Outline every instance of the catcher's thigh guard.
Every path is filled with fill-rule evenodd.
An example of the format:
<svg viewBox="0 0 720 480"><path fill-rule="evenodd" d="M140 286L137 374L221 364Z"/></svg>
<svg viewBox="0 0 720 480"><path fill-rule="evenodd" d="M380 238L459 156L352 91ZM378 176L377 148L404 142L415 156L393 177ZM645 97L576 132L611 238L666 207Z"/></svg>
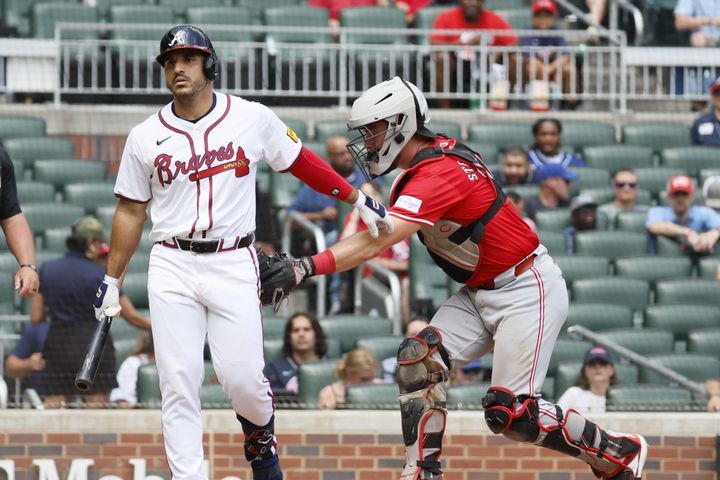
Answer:
<svg viewBox="0 0 720 480"><path fill-rule="evenodd" d="M493 433L502 434L518 442L528 442L578 458L589 464L594 474L599 478L613 478L624 472L633 472L628 478L639 477L643 466L636 467L636 463L644 463L644 458L635 459L645 454L646 446L640 436L605 431L586 419L574 410L570 409L565 412L558 406L544 400L526 396L516 397L511 391L498 387L491 387L483 401L486 422Z"/></svg>
<svg viewBox="0 0 720 480"><path fill-rule="evenodd" d="M441 336L434 327L426 327L417 336L404 339L399 348L397 378L400 394L399 399L406 456L406 464L401 477L402 480L434 480L443 478L439 459L441 451L447 411L445 407L447 396L446 382L448 375L449 360L448 355L441 343Z"/></svg>

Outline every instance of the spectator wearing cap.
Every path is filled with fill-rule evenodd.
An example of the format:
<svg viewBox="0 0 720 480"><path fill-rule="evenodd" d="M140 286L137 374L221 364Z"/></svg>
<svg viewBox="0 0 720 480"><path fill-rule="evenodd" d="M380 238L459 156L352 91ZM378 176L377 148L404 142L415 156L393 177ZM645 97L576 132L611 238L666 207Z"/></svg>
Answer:
<svg viewBox="0 0 720 480"><path fill-rule="evenodd" d="M567 253L570 255L574 254L574 241L576 232L594 230L597 228L597 210L598 206L590 195L580 195L572 199L570 206L571 226L565 229L566 243Z"/></svg>
<svg viewBox="0 0 720 480"><path fill-rule="evenodd" d="M591 413L601 413L606 411L606 396L610 387L618 383L613 360L609 352L604 347L596 346L588 350L585 355L578 379L575 384L563 393L557 403L565 411L573 409L582 414Z"/></svg>
<svg viewBox="0 0 720 480"><path fill-rule="evenodd" d="M712 251L720 236L720 215L710 207L693 205L694 195L694 189L692 179L685 175L677 175L670 178L667 188L667 193L670 205L653 207L648 212L646 227L651 236L650 247L651 254L657 251L656 236L663 236L678 242L681 250L691 254L700 254Z"/></svg>
<svg viewBox="0 0 720 480"><path fill-rule="evenodd" d="M720 3L716 0L679 0L676 5L674 10L675 20L675 27L679 32L692 31L690 39L690 46L704 48L717 46L720 39Z"/></svg>
<svg viewBox="0 0 720 480"><path fill-rule="evenodd" d="M693 124L691 131L693 145L720 147L720 76L710 85L711 108L697 118Z"/></svg>
<svg viewBox="0 0 720 480"><path fill-rule="evenodd" d="M618 214L624 212L645 211L647 208L636 204L637 195L639 186L637 176L633 169L622 169L615 172L613 176L612 187L615 197L613 201L599 206L598 211L607 217L610 225L613 225Z"/></svg>
<svg viewBox="0 0 720 480"><path fill-rule="evenodd" d="M458 364L454 364L449 384L450 386L474 384L481 382L484 378L484 374L485 370L480 359L477 359L462 366Z"/></svg>
<svg viewBox="0 0 720 480"><path fill-rule="evenodd" d="M538 195L525 198L525 208L527 216L535 222L535 216L538 211L568 207L569 203L571 188L571 182L577 178L577 174L568 170L561 164L544 164L535 169L535 181L541 186Z"/></svg>
<svg viewBox="0 0 720 480"><path fill-rule="evenodd" d="M542 118L535 122L532 127L532 133L534 137L534 143L528 154L531 164L536 168L546 164L559 164L565 167L580 167L585 166L584 162L578 155L564 151L561 144L562 124L558 119L552 118Z"/></svg>
<svg viewBox="0 0 720 480"><path fill-rule="evenodd" d="M523 185L535 183L533 177L534 172L530 165L527 153L521 146L512 146L504 152L500 169L493 171L493 175L496 181L503 187L510 187L514 185Z"/></svg>

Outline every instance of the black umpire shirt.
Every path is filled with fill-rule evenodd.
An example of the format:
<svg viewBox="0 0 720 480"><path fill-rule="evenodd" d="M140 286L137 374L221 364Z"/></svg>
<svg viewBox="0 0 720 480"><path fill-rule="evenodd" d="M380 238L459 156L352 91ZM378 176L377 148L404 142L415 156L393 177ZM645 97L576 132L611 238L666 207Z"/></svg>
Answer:
<svg viewBox="0 0 720 480"><path fill-rule="evenodd" d="M21 212L17 196L17 190L13 164L7 152L0 147L0 221L7 219Z"/></svg>

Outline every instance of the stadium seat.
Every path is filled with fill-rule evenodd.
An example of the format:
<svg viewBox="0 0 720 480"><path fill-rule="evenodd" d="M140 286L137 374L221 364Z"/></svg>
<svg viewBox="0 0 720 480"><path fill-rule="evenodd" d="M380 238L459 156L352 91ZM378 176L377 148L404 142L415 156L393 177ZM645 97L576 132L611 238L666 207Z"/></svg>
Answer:
<svg viewBox="0 0 720 480"><path fill-rule="evenodd" d="M582 361L575 361L571 362L564 362L558 365L555 375L556 387L556 398L560 398L567 389L574 385L580 376L583 365ZM630 384L634 384L638 382L639 374L639 370L637 366L630 364L624 364L615 362L615 367L616 371L616 375L619 385Z"/></svg>
<svg viewBox="0 0 720 480"><path fill-rule="evenodd" d="M222 385L216 383L211 384L205 384L201 386L199 394L202 409L228 409L232 407L229 399L223 390Z"/></svg>
<svg viewBox="0 0 720 480"><path fill-rule="evenodd" d="M432 5L418 9L415 15L415 21L414 28L421 30L431 30L432 27L438 14L449 9L451 5ZM420 35L419 42L420 44L425 45L429 44L430 33Z"/></svg>
<svg viewBox="0 0 720 480"><path fill-rule="evenodd" d="M497 146L492 144L481 143L471 142L467 142L466 145L470 148L476 152L480 153L484 161L488 167L492 170L493 165L500 167L497 164L501 163L502 159Z"/></svg>
<svg viewBox="0 0 720 480"><path fill-rule="evenodd" d="M706 257L699 260L698 265L698 272L700 277L703 278L712 279L716 278L717 270L720 265L720 256L713 256L711 257Z"/></svg>
<svg viewBox="0 0 720 480"><path fill-rule="evenodd" d="M718 306L720 299L720 283L714 280L696 279L681 279L677 280L666 280L657 282L655 289L655 303L660 304L688 304Z"/></svg>
<svg viewBox="0 0 720 480"><path fill-rule="evenodd" d="M150 332L145 332L137 327L127 322L124 318L120 319L117 318L113 320L111 328L112 336L114 341L129 339L133 340L136 343L133 347L137 346L142 335ZM117 363L118 369L121 363Z"/></svg>
<svg viewBox="0 0 720 480"><path fill-rule="evenodd" d="M567 330L570 326L579 325L595 332L619 328L630 328L633 324L633 312L631 308L626 306L606 303L574 303L570 303L567 319L561 333L562 336L567 336Z"/></svg>
<svg viewBox="0 0 720 480"><path fill-rule="evenodd" d="M596 256L570 255L556 255L552 257L560 268L566 281L570 283L576 280L586 278L602 277L608 275L609 271L609 261L607 258Z"/></svg>
<svg viewBox="0 0 720 480"><path fill-rule="evenodd" d="M17 185L18 200L23 206L35 203L52 203L55 199L55 189L53 185L49 183L32 181L30 182L18 182Z"/></svg>
<svg viewBox="0 0 720 480"><path fill-rule="evenodd" d="M571 185L572 189L575 194L581 190L589 189L602 188L609 189L611 184L611 177L609 171L603 168L583 167L571 167L568 169L579 176Z"/></svg>
<svg viewBox="0 0 720 480"><path fill-rule="evenodd" d="M5 149L12 159L21 159L31 162L44 159L73 159L74 155L75 145L73 141L67 139L50 137L41 137L39 138L18 138L8 139L3 142Z"/></svg>
<svg viewBox="0 0 720 480"><path fill-rule="evenodd" d="M147 273L149 266L149 252L136 251L133 255L128 265L128 273Z"/></svg>
<svg viewBox="0 0 720 480"><path fill-rule="evenodd" d="M141 58L150 57L154 59L158 52L158 39L161 34L156 27L140 28L125 28L117 26L111 30L110 35L113 41L113 53L123 53L131 58L137 55ZM168 30L175 21L172 9L158 5L112 5L110 9L109 18L112 24L156 24L167 25ZM147 45L138 46L128 42L147 41Z"/></svg>
<svg viewBox="0 0 720 480"><path fill-rule="evenodd" d="M352 385L347 388L346 395L346 408L351 409L374 409L395 410L399 408L398 394L399 395L397 384L362 384L360 385Z"/></svg>
<svg viewBox="0 0 720 480"><path fill-rule="evenodd" d="M137 338L116 338L114 324L111 333L113 341L112 340L115 352L115 363L116 373L122 363L131 353L137 346L138 342ZM117 323L126 322L122 321Z"/></svg>
<svg viewBox="0 0 720 480"><path fill-rule="evenodd" d="M362 347L367 348L372 351L380 362L387 358L396 357L400 343L401 343L404 337L402 336L397 336L392 335L388 336L384 336L362 337L357 339L357 347Z"/></svg>
<svg viewBox="0 0 720 480"><path fill-rule="evenodd" d="M462 141L462 131L461 126L458 122L448 121L430 121L427 126L430 130L436 133L440 133L452 138Z"/></svg>
<svg viewBox="0 0 720 480"><path fill-rule="evenodd" d="M33 170L33 176L35 180L45 182L54 185L56 189L60 189L71 182L75 183L100 182L105 179L106 171L106 164L98 161L80 160L61 160L39 160L35 162ZM108 184L111 188L113 184Z"/></svg>
<svg viewBox="0 0 720 480"><path fill-rule="evenodd" d="M632 211L630 212L622 212L617 215L615 219L614 229L620 231L627 232L646 233L647 231L645 225L647 218L647 212L643 211Z"/></svg>
<svg viewBox="0 0 720 480"><path fill-rule="evenodd" d="M31 171L28 171L28 168L25 168L32 162L25 160L13 158L11 159L13 166L14 170L14 174L17 182L20 182L30 180Z"/></svg>
<svg viewBox="0 0 720 480"><path fill-rule="evenodd" d="M235 26L252 25L254 20L250 8L237 6L199 6L188 8L185 13L188 23L199 26L212 39L213 45L220 60L220 76L221 82L227 72L223 69L229 62L247 58L254 54L254 47L242 47L238 43L250 43L254 41L253 32L241 28L229 30L215 28L219 26Z"/></svg>
<svg viewBox="0 0 720 480"><path fill-rule="evenodd" d="M402 45L407 44L408 40L407 36L402 33L406 30L404 15L399 9L383 7L351 7L340 10L340 25L343 27L359 29L374 28L381 28L394 30L397 33L359 32L347 33L347 42L351 44L363 44Z"/></svg>
<svg viewBox="0 0 720 480"><path fill-rule="evenodd" d="M341 351L344 353L356 347L357 339L362 336L367 336L392 335L392 324L389 320L375 317L363 316L348 314L350 315L341 315L331 316L320 319L320 323L327 337L340 339Z"/></svg>
<svg viewBox="0 0 720 480"><path fill-rule="evenodd" d="M615 343L641 355L668 353L673 353L674 349L674 340L672 332L666 330L645 328L643 329L629 328L604 331L599 334L606 340Z"/></svg>
<svg viewBox="0 0 720 480"><path fill-rule="evenodd" d="M263 334L265 339L274 338L278 338L282 339L284 335L284 331L286 327L287 319L279 317L263 315L262 324L263 322Z"/></svg>
<svg viewBox="0 0 720 480"><path fill-rule="evenodd" d="M66 2L62 3L35 3L32 8L31 21L32 36L35 38L42 38L47 39L54 38L56 23L98 23L97 9L92 7ZM88 28L78 29L63 29L61 32L61 40L88 39L95 39L99 38L100 30ZM73 51L77 51L82 47L74 46ZM87 47L81 50L88 52Z"/></svg>
<svg viewBox="0 0 720 480"><path fill-rule="evenodd" d="M71 235L71 228L68 226L64 227L43 230L43 246L46 251L50 251L64 253L68 250L66 243L67 238Z"/></svg>
<svg viewBox="0 0 720 480"><path fill-rule="evenodd" d="M46 136L46 124L44 118L26 116L2 115L0 118L0 142L4 143L7 139L18 138L28 138L35 139Z"/></svg>
<svg viewBox="0 0 720 480"><path fill-rule="evenodd" d="M109 230L111 228L114 216L115 210L115 206L101 206L103 207L98 207L95 213L96 218L98 218L105 228Z"/></svg>
<svg viewBox="0 0 720 480"><path fill-rule="evenodd" d="M299 388L298 395L298 402L301 408L317 408L318 396L321 389L337 380L335 371L337 360L319 360L321 361L303 363L299 366L298 375Z"/></svg>
<svg viewBox="0 0 720 480"><path fill-rule="evenodd" d="M533 184L524 184L520 185L507 186L501 188L506 192L512 191L523 197L531 197L539 195L539 185Z"/></svg>
<svg viewBox="0 0 720 480"><path fill-rule="evenodd" d="M643 256L619 258L615 262L615 274L621 277L634 278L647 281L653 283L662 280L680 277L689 277L692 269L692 264L689 258L685 257L669 257L661 258L656 256L644 255Z"/></svg>
<svg viewBox="0 0 720 480"><path fill-rule="evenodd" d="M123 292L132 302L136 308L141 309L148 308L148 295L147 286L148 278L147 273L143 272L144 273L127 273L124 278L121 288Z"/></svg>
<svg viewBox="0 0 720 480"><path fill-rule="evenodd" d="M269 27L309 27L304 31L288 31L284 29L267 32L267 37L272 38L279 43L291 43L306 44L301 47L292 49L285 47L283 54L284 59L292 59L296 57L323 60L329 59L331 50L320 46L316 47L308 46L314 44L327 44L332 43L330 33L316 31L312 28L328 28L328 9L308 6L295 6L291 8L284 7L268 8L264 9L264 23Z"/></svg>
<svg viewBox="0 0 720 480"><path fill-rule="evenodd" d="M261 24L263 19L263 9L268 8L285 7L289 10L290 8L298 6L301 3L300 0L265 0L261 1L255 0L237 0L237 5L249 9L254 24Z"/></svg>
<svg viewBox="0 0 720 480"><path fill-rule="evenodd" d="M171 9L173 14L177 20L186 20L186 12L189 8L198 7L206 7L223 6L225 3L221 0L157 0L157 4Z"/></svg>
<svg viewBox="0 0 720 480"><path fill-rule="evenodd" d="M720 176L720 168L704 168L699 171L698 175L700 182L701 187L707 179L712 176Z"/></svg>
<svg viewBox="0 0 720 480"><path fill-rule="evenodd" d="M488 388L490 387L490 383L471 383L473 384L453 385L449 385L447 392L447 408L453 410L482 410L482 399L487 393Z"/></svg>
<svg viewBox="0 0 720 480"><path fill-rule="evenodd" d="M514 9L505 9L497 10L494 12L502 17L510 24L513 29L519 30L531 28L532 24L532 13L530 9L524 6L523 7Z"/></svg>
<svg viewBox="0 0 720 480"><path fill-rule="evenodd" d="M488 122L486 123L474 123L469 127L468 134L468 140L471 142L494 145L500 149L503 150L513 146L530 146L534 141L532 136L531 125L523 123L514 123Z"/></svg>
<svg viewBox="0 0 720 480"><path fill-rule="evenodd" d="M264 360L266 365L278 358L282 357L282 349L284 341L282 337L276 338L264 338L263 347L264 356Z"/></svg>
<svg viewBox="0 0 720 480"><path fill-rule="evenodd" d="M635 173L638 180L638 187L648 191L655 197L666 188L669 178L675 175L686 173L681 166L673 168L667 167L653 167L651 168L639 168L635 169Z"/></svg>
<svg viewBox="0 0 720 480"><path fill-rule="evenodd" d="M17 34L24 37L29 35L31 31L30 26L30 15L33 5L42 1L47 3L52 2L62 2L66 0L4 0L0 5L2 8L2 12L0 12L0 16L4 25L17 30Z"/></svg>
<svg viewBox="0 0 720 480"><path fill-rule="evenodd" d="M705 328L703 329L691 330L688 334L688 339L687 348L688 352L696 353L709 354L717 356L720 356L720 328Z"/></svg>
<svg viewBox="0 0 720 480"><path fill-rule="evenodd" d="M573 302L607 303L627 306L636 311L640 311L644 309L648 303L649 292L650 288L648 282L641 280L627 278L611 277L605 277L601 278L591 278L574 281L571 289Z"/></svg>
<svg viewBox="0 0 720 480"><path fill-rule="evenodd" d="M30 226L32 232L36 235L40 234L43 230L57 228L67 227L71 225L85 213L83 208L73 205L58 203L38 203L25 206L23 212Z"/></svg>
<svg viewBox="0 0 720 480"><path fill-rule="evenodd" d="M64 186L64 199L66 203L83 207L88 214L95 212L98 207L107 206L116 206L117 200L114 194L114 184L110 182L93 182L91 183L75 183Z"/></svg>
<svg viewBox="0 0 720 480"><path fill-rule="evenodd" d="M528 0L486 0L483 6L483 8L494 10L507 9L522 9L528 5Z"/></svg>
<svg viewBox="0 0 720 480"><path fill-rule="evenodd" d="M635 255L643 255L647 253L647 235L638 233L619 231L586 231L584 232L578 232L575 237L575 253L585 255L603 256L608 258L612 261L619 257Z"/></svg>
<svg viewBox="0 0 720 480"><path fill-rule="evenodd" d="M703 382L709 379L715 379L720 378L720 359L716 356L712 355L694 354L684 353L680 354L653 355L647 358L696 382ZM670 380L646 367L640 368L640 383L654 383L659 384L672 382Z"/></svg>
<svg viewBox="0 0 720 480"><path fill-rule="evenodd" d="M539 230L561 230L570 226L570 212L569 208L558 208L556 209L544 210L536 212L535 222Z"/></svg>
<svg viewBox="0 0 720 480"><path fill-rule="evenodd" d="M272 171L270 175L271 201L273 206L277 208L286 208L291 204L302 184L300 180L292 175L277 173L279 172Z"/></svg>
<svg viewBox="0 0 720 480"><path fill-rule="evenodd" d="M160 391L159 378L156 365L153 363L143 365L138 368L137 389L138 400L140 408L160 408L161 400L161 395Z"/></svg>
<svg viewBox="0 0 720 480"><path fill-rule="evenodd" d="M348 132L347 123L335 121L326 121L324 122L317 122L314 129L315 135L315 142L320 142L324 145L327 139L336 135L340 135L348 138L351 136L358 136L357 132ZM325 148L319 153L324 154Z"/></svg>
<svg viewBox="0 0 720 480"><path fill-rule="evenodd" d="M567 244L565 234L559 231L549 230L537 230L537 234L541 243L546 247L551 255L563 255L567 254Z"/></svg>
<svg viewBox="0 0 720 480"><path fill-rule="evenodd" d="M676 305L651 305L646 308L644 319L644 326L651 328L657 328L667 330L672 332L676 340L686 340L690 331L705 328L720 328L720 307L716 306L688 304L678 304Z"/></svg>
<svg viewBox="0 0 720 480"><path fill-rule="evenodd" d="M306 144L305 140L309 139L308 128L307 124L304 120L300 119L293 118L283 119L283 120L286 125L295 132L298 137L302 140L304 145ZM314 150L313 151L323 156L324 152L324 148L318 151Z"/></svg>
<svg viewBox="0 0 720 480"><path fill-rule="evenodd" d="M689 147L668 148L662 150L660 156L661 165L670 168L674 168L683 169L685 174L692 176L697 176L701 169L715 169L720 168L720 157L716 147L709 147L693 146Z"/></svg>
<svg viewBox="0 0 720 480"><path fill-rule="evenodd" d="M448 298L448 290L447 277L443 271L437 267L425 248L415 234L410 241L410 266L409 271L411 294L412 299L416 300L421 299L430 299L436 308Z"/></svg>
<svg viewBox="0 0 720 480"><path fill-rule="evenodd" d="M607 400L607 411L662 411L685 410L692 400L692 395L690 391L682 388L663 385L618 385L613 387L608 391Z"/></svg>
<svg viewBox="0 0 720 480"><path fill-rule="evenodd" d="M563 145L568 145L577 148L584 148L592 146L608 145L616 143L616 138L615 127L611 124L602 122L586 121L568 121L563 123L562 133L561 136Z"/></svg>
<svg viewBox="0 0 720 480"><path fill-rule="evenodd" d="M626 168L632 168L653 167L653 151L651 147L632 145L605 145L603 146L595 146L584 149L583 157L588 167L601 168L606 169L612 173L618 170Z"/></svg>
<svg viewBox="0 0 720 480"><path fill-rule="evenodd" d="M691 144L690 131L689 127L680 123L668 122L646 122L625 125L622 129L622 140L624 144L651 147L654 151L659 151L665 148L688 146Z"/></svg>
<svg viewBox="0 0 720 480"><path fill-rule="evenodd" d="M547 374L554 377L557 366L562 362L575 361L582 361L586 352L592 346L591 342L571 339L567 338L559 338L556 342L551 355Z"/></svg>

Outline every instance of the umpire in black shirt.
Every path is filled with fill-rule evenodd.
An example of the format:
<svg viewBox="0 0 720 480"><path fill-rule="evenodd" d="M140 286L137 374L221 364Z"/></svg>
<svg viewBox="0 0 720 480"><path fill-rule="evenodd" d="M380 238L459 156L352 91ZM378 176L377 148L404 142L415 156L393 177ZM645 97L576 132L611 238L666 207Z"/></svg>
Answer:
<svg viewBox="0 0 720 480"><path fill-rule="evenodd" d="M19 295L31 297L38 292L39 284L39 279L35 263L36 259L33 235L18 202L16 183L13 164L6 152L0 148L0 225L5 235L8 247L18 261L19 267L14 278L14 286Z"/></svg>

